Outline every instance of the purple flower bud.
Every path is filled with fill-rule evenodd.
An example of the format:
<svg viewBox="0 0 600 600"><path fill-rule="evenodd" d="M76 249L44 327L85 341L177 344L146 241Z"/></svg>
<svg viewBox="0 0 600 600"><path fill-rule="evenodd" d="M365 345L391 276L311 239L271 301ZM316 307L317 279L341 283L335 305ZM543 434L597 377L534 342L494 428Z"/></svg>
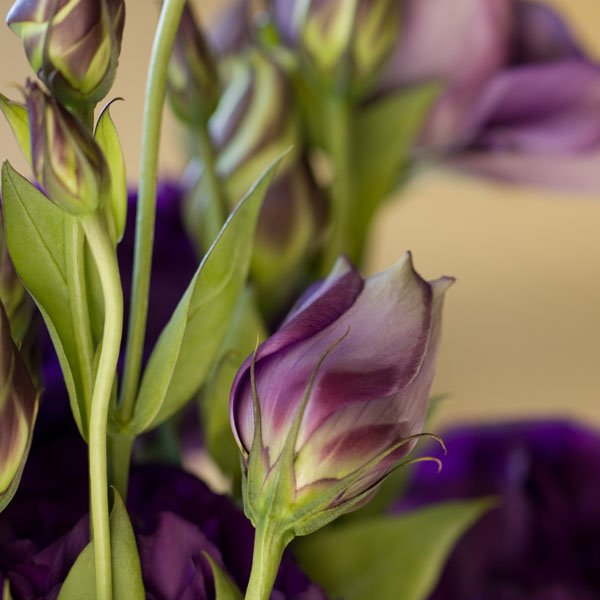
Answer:
<svg viewBox="0 0 600 600"><path fill-rule="evenodd" d="M7 22L11 29L21 37L30 63L36 73L63 102L82 101L97 102L107 94L113 82L121 46L125 14L124 0L17 0L8 13Z"/></svg>
<svg viewBox="0 0 600 600"><path fill-rule="evenodd" d="M89 131L83 126L75 116L65 109L51 96L42 91L38 85L30 82L27 91L27 105L30 129L33 170L40 184L49 197L66 211L76 214L94 211L104 202L110 189L110 176L105 157Z"/></svg>
<svg viewBox="0 0 600 600"><path fill-rule="evenodd" d="M283 472L283 478L291 478L291 492L280 508L292 535L307 533L371 496L384 478L410 451L423 427L439 342L441 312L444 293L453 280L446 277L427 283L414 270L408 252L399 262L388 270L363 281L356 269L346 259L340 259L327 279L311 288L298 302L276 333L259 347L255 355L248 358L237 374L231 391L230 410L232 429L246 463L247 489L246 511L253 520L260 519L261 491L269 488L271 474ZM255 372L255 387L252 382L252 366Z"/></svg>
<svg viewBox="0 0 600 600"><path fill-rule="evenodd" d="M353 91L362 92L371 85L374 78L389 56L396 43L400 25L400 3L395 0L273 0L272 5L273 16L284 40L293 45L298 45L318 75L327 85L352 89Z"/></svg>
<svg viewBox="0 0 600 600"><path fill-rule="evenodd" d="M29 448L38 405L36 393L27 368L12 340L10 330L10 324L3 306L0 302L0 512L13 497L20 479Z"/></svg>
<svg viewBox="0 0 600 600"><path fill-rule="evenodd" d="M214 110L219 99L220 89L216 65L212 54L194 17L191 7L186 3L183 12L168 69L167 86L168 95L175 112L181 119L192 124L205 121Z"/></svg>

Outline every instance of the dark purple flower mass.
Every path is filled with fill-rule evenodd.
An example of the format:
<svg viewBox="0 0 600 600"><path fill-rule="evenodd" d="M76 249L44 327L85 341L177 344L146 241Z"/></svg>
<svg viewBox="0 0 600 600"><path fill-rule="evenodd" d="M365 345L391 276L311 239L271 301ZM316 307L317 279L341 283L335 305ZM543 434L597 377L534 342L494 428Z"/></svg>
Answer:
<svg viewBox="0 0 600 600"><path fill-rule="evenodd" d="M443 435L448 451L442 472L438 474L430 467L419 467L405 497L396 506L396 510L409 510L429 503L454 499L496 496L499 505L483 517L456 546L431 600L597 600L600 592L600 436L595 432L573 424L558 422L533 422L460 428ZM438 449L431 447L426 452L439 457Z"/></svg>
<svg viewBox="0 0 600 600"><path fill-rule="evenodd" d="M254 533L250 523L228 498L213 493L194 476L172 466L148 465L132 469L129 491L128 508L138 543L147 598L151 600L209 600L214 598L214 587L210 567L202 553L207 552L229 572L241 589L245 587L250 571ZM13 501L0 516L0 576L10 581L13 600L54 600L74 560L89 541L89 522L87 516L87 474L86 447L74 428L65 424L57 439L38 439L25 470L22 483ZM287 556L282 563L273 599L325 600L323 592L309 581Z"/></svg>

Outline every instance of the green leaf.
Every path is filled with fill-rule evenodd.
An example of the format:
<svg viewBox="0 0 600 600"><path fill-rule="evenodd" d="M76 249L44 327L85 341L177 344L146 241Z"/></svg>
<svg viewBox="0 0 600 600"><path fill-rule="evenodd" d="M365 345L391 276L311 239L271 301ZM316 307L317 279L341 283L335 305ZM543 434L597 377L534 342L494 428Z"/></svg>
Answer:
<svg viewBox="0 0 600 600"><path fill-rule="evenodd" d="M294 546L301 566L307 575L322 585L330 597L348 600L362 600L366 598L400 598L404 600L426 600L437 582L449 553L462 534L485 512L494 504L490 499L445 502L399 516L382 516L340 526L331 526L306 538L299 538Z"/></svg>
<svg viewBox="0 0 600 600"><path fill-rule="evenodd" d="M113 595L114 599L144 600L145 596L141 571L141 567L134 533L124 503L117 491L113 488L115 499L110 518L112 564L113 578ZM65 580L58 596L58 600L79 600L83 599L94 600L96 596L94 561L94 548L90 542L83 550L76 560Z"/></svg>
<svg viewBox="0 0 600 600"><path fill-rule="evenodd" d="M30 134L28 118L28 114L25 107L15 102L0 94L0 107L14 134L18 144L30 165L32 164Z"/></svg>
<svg viewBox="0 0 600 600"><path fill-rule="evenodd" d="M158 425L182 407L198 390L205 380L230 324L230 320L243 288L248 271L256 223L262 201L280 158L267 169L230 216L211 248L204 258L169 322L163 331L152 353L144 373L130 430L134 433L140 433Z"/></svg>
<svg viewBox="0 0 600 600"><path fill-rule="evenodd" d="M258 335L264 336L265 329L260 317L252 290L246 288L240 297L237 307L232 317L229 330L218 353L211 376L203 390L201 406L204 426L206 448L222 471L234 481L233 489L239 489L240 471L240 453L231 430L229 414L229 395L234 378L244 360L254 349Z"/></svg>
<svg viewBox="0 0 600 600"><path fill-rule="evenodd" d="M215 585L215 592L216 600L243 600L242 594L235 584L228 575L213 559L207 552L203 552L212 569Z"/></svg>
<svg viewBox="0 0 600 600"><path fill-rule="evenodd" d="M10 591L10 583L8 579L5 579L3 589L3 594L2 599L5 600L13 600L13 598Z"/></svg>
<svg viewBox="0 0 600 600"><path fill-rule="evenodd" d="M127 187L125 162L121 145L116 128L109 112L111 102L102 111L96 126L95 138L103 152L108 164L111 178L111 189L110 198L104 207L104 212L111 238L114 244L118 243L122 238L125 229L127 212Z"/></svg>
<svg viewBox="0 0 600 600"><path fill-rule="evenodd" d="M2 170L2 195L7 244L11 258L16 270L28 291L34 299L45 321L57 352L69 394L72 410L82 436L87 437L87 412L83 398L81 377L71 315L65 258L65 213L49 200L5 161Z"/></svg>

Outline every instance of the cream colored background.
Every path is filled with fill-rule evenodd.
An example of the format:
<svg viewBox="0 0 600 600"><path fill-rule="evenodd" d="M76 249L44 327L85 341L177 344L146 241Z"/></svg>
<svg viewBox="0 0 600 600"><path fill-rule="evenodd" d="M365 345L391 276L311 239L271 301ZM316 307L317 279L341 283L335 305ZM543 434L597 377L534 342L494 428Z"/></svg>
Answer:
<svg viewBox="0 0 600 600"><path fill-rule="evenodd" d="M434 392L451 394L435 417L439 424L461 420L487 420L539 414L570 415L600 425L600 196L586 199L517 187L501 186L444 172L427 172L418 177L402 194L382 211L375 227L371 271L381 270L396 260L405 249L412 249L419 272L430 279L446 273L458 277L458 282L448 294L443 342ZM114 105L113 114L123 140L131 182L137 178L143 88L159 3L151 0L129 0L125 37L119 73L113 92L127 101ZM597 0L551 0L551 4L559 7L590 49L600 60L600 6ZM8 86L11 82L22 83L29 70L18 39L5 27L0 30L0 91L14 97L19 93ZM165 120L161 162L163 174L178 175L184 160L178 145L177 127L168 113ZM0 120L0 158L8 157L23 173L27 169L4 121ZM207 20L223 2L213 1L196 2ZM8 0L0 0L3 16L12 3Z"/></svg>

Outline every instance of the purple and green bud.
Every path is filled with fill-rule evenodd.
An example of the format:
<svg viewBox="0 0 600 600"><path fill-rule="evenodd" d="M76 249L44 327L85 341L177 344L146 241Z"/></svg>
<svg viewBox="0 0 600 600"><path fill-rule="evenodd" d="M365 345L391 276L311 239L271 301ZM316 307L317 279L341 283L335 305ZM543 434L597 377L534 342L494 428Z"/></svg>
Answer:
<svg viewBox="0 0 600 600"><path fill-rule="evenodd" d="M36 84L29 83L27 91L27 107L29 119L33 170L36 177L49 198L69 213L80 214L92 212L100 208L110 192L110 175L106 160L100 148L88 130L74 115L64 108L51 96L47 94Z"/></svg>
<svg viewBox="0 0 600 600"><path fill-rule="evenodd" d="M0 301L3 305L10 324L12 338L19 344L23 341L29 329L33 316L34 308L33 301L27 293L16 272L9 255L6 243L3 218L0 213Z"/></svg>
<svg viewBox="0 0 600 600"><path fill-rule="evenodd" d="M125 15L124 0L17 0L8 13L7 24L22 39L28 59L34 71L63 103L89 102L94 103L105 97L113 83L121 47Z"/></svg>
<svg viewBox="0 0 600 600"><path fill-rule="evenodd" d="M388 270L364 281L347 259L340 259L326 280L310 288L294 307L278 331L248 358L237 374L230 396L230 418L233 431L244 460L245 508L254 524L275 519L285 539L309 533L369 500L389 473L404 463L422 433L438 350L444 293L453 280L445 277L428 283L414 271L409 253Z"/></svg>
<svg viewBox="0 0 600 600"><path fill-rule="evenodd" d="M27 368L11 337L10 324L3 306L0 302L0 512L9 503L17 488L29 449L38 406L38 399Z"/></svg>
<svg viewBox="0 0 600 600"><path fill-rule="evenodd" d="M185 122L192 124L204 123L216 108L220 93L220 84L215 59L195 19L190 5L186 2L175 40L167 74L167 90L169 99L176 115Z"/></svg>
<svg viewBox="0 0 600 600"><path fill-rule="evenodd" d="M294 45L298 45L319 77L328 87L360 94L369 89L394 48L400 33L401 3L395 0L273 0L273 12L278 26L284 38Z"/></svg>

